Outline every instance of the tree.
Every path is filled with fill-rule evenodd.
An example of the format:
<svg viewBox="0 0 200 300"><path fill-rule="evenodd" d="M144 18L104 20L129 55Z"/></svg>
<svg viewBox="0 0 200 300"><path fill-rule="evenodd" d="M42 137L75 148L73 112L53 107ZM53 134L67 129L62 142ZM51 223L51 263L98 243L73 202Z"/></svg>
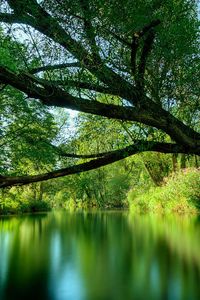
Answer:
<svg viewBox="0 0 200 300"><path fill-rule="evenodd" d="M131 145L127 145L121 149L94 154L81 154L82 158L95 158L89 161L42 174L22 176L0 176L0 183L1 187L26 184L90 170L109 164L139 152L154 151L165 153L177 153L200 154L200 136L197 125L199 106L198 75L199 71L197 2L188 0L178 1L173 0L165 1L153 0L142 3L138 0L134 1L129 1L80 0L75 2L51 0L47 1L25 0L6 0L1 5L0 21L3 25L4 35L8 28L7 35L14 36L19 46L23 42L25 49L18 54L22 55L24 64L15 62L15 67L10 66L4 59L0 60L0 82L6 90L11 87L20 91L26 95L25 102L29 103L35 99L40 101L44 106L67 108L124 122L133 122L132 129L133 134L140 127L145 128L147 134L133 140ZM69 157L81 157L73 153ZM20 41L19 37L19 31L23 33Z"/></svg>

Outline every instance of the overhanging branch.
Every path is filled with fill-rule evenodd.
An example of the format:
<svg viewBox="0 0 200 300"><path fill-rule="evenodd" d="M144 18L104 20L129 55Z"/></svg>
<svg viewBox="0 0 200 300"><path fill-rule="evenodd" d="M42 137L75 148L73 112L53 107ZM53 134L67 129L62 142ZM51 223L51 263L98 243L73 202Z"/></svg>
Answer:
<svg viewBox="0 0 200 300"><path fill-rule="evenodd" d="M0 176L0 188L4 188L9 186L24 185L35 182L45 181L51 179L53 179L65 176L83 172L95 169L107 165L125 158L137 153L147 151L154 151L164 153L191 153L185 148L179 145L170 143L164 143L149 141L141 141L122 149L114 151L100 158L95 159L88 162L72 166L46 173L42 174L26 176L17 176L13 177L9 176Z"/></svg>
<svg viewBox="0 0 200 300"><path fill-rule="evenodd" d="M124 107L115 105L100 103L102 102L88 100L83 98L79 98L71 95L57 86L48 81L37 78L32 75L28 73L23 73L17 74L7 68L0 66L0 82L4 84L8 84L17 89L27 94L28 97L41 100L42 103L48 106L53 106L69 108L70 109L84 112L99 115L110 118L127 120L138 121L142 118L143 113L137 109L132 107Z"/></svg>
<svg viewBox="0 0 200 300"><path fill-rule="evenodd" d="M111 104L107 104L96 101L84 99L84 98L75 97L50 82L46 82L27 73L23 73L17 74L7 68L0 66L0 82L4 84L8 84L27 94L31 98L39 99L44 105L51 106L64 107L70 109L98 115L109 118L130 121L135 121L149 126L153 126L164 131L166 133L170 135L172 139L181 145L186 145L189 147L196 149L196 153L198 154L200 150L200 134L177 119L158 105L146 97L142 107L120 106Z"/></svg>
<svg viewBox="0 0 200 300"><path fill-rule="evenodd" d="M29 14L18 15L14 14L0 14L0 22L3 22L11 24L17 23L29 25L38 31L62 46L74 56L79 61L81 66L87 69L99 80L103 83L109 86L118 93L118 95L128 100L132 103L137 102L137 93L133 85L129 83L116 73L104 63L98 55L91 54L83 47L81 43L73 39L56 21L56 20L49 15L41 14L39 7L38 10L34 10Z"/></svg>

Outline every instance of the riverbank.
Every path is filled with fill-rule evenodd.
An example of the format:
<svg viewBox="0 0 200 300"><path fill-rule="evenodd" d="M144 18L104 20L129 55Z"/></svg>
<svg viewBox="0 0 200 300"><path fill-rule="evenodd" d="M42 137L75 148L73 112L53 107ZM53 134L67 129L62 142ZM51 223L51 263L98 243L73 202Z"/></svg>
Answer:
<svg viewBox="0 0 200 300"><path fill-rule="evenodd" d="M56 197L43 197L43 199L30 197L30 193L21 192L14 190L1 195L0 202L0 215L6 215L30 213L49 211L53 208L63 208L69 210L84 209L104 209L108 210L113 209L128 209L137 213L146 213L150 212L159 213L183 213L196 214L200 213L200 170L193 168L187 168L175 173L164 179L162 185L151 187L147 190L138 187L130 189L125 200L120 202L108 201L101 208L97 202L85 199L84 200L69 198L71 199L62 199L62 202L57 201Z"/></svg>
<svg viewBox="0 0 200 300"><path fill-rule="evenodd" d="M151 187L147 192L143 193L139 190L131 189L128 194L128 199L130 206L130 210L141 213L148 212L171 213L190 213L195 214L200 213L200 170L193 168L188 168L172 174L164 180L162 186Z"/></svg>
<svg viewBox="0 0 200 300"><path fill-rule="evenodd" d="M52 209L51 205L47 201L41 200L25 200L22 202L18 199L14 200L9 198L10 197L5 197L4 199L0 199L0 216L5 215L15 215L20 214L31 213L46 212L51 210Z"/></svg>

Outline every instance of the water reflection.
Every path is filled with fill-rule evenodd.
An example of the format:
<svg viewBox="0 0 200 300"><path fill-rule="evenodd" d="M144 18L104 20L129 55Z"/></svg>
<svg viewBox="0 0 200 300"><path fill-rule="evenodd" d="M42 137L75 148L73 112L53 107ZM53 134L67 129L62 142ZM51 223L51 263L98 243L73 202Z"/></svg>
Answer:
<svg viewBox="0 0 200 300"><path fill-rule="evenodd" d="M0 218L0 300L25 299L73 300L142 299L192 299L200 299L200 223L197 217L159 216L137 216L131 215L126 212L71 213L61 212L29 216L6 218Z"/></svg>

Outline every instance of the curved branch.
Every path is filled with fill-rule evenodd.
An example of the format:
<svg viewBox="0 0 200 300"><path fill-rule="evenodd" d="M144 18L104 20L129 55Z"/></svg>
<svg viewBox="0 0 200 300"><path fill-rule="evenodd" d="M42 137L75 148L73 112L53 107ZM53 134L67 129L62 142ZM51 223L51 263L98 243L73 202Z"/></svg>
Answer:
<svg viewBox="0 0 200 300"><path fill-rule="evenodd" d="M162 23L161 22L159 19L155 19L157 20L154 20L148 24L144 26L141 30L136 32L135 35L136 36L139 38L143 37L148 31L157 26Z"/></svg>
<svg viewBox="0 0 200 300"><path fill-rule="evenodd" d="M154 20L150 23L146 25L139 31L133 33L133 35L131 45L131 66L132 74L135 75L136 69L136 57L139 46L139 41L147 32L153 30L151 29L159 25L162 22L158 19L156 20ZM144 53L144 49L148 47L145 46L150 43L149 40L149 35L145 41L145 42L142 53L143 51ZM142 70L138 72L142 73L144 71ZM139 66L139 70L140 69L143 67ZM141 59L144 61L144 58ZM144 65L145 67L145 62ZM151 34L150 35L151 37ZM143 54L142 55L143 57Z"/></svg>
<svg viewBox="0 0 200 300"><path fill-rule="evenodd" d="M146 125L153 126L164 131L166 133L170 135L172 139L181 145L184 145L196 149L196 153L200 153L200 134L177 119L159 106L150 99L146 97L142 107L120 106L111 104L107 104L96 101L76 97L71 95L67 92L49 82L45 82L37 78L30 74L26 73L17 74L2 66L0 66L0 83L8 84L27 94L31 98L39 99L44 105L51 106L64 107L70 109L102 116L109 118L131 121L135 121Z"/></svg>
<svg viewBox="0 0 200 300"><path fill-rule="evenodd" d="M133 49L135 44L137 44L137 40L140 38L147 32L152 28L157 26L162 22L158 19L156 20L154 20L150 23L144 26L140 31L134 32L132 39L132 42L130 42L126 40L114 32L110 30L105 30L110 34L117 40L126 46L127 46L131 49Z"/></svg>
<svg viewBox="0 0 200 300"><path fill-rule="evenodd" d="M72 166L46 173L42 174L25 176L17 176L13 177L9 176L0 176L0 188L11 186L20 185L25 185L30 183L44 181L65 176L83 172L91 170L107 165L125 158L137 153L147 151L154 151L164 153L192 153L188 149L181 146L177 144L168 143L164 143L149 141L141 141L134 144L119 150L116 150L100 158L95 159L88 162Z"/></svg>
<svg viewBox="0 0 200 300"><path fill-rule="evenodd" d="M48 106L53 106L69 108L70 109L103 116L110 118L130 120L140 120L143 114L138 109L131 107L124 107L110 104L106 104L96 101L87 100L83 98L79 98L71 95L57 86L43 79L37 78L32 75L28 73L23 73L17 74L7 68L0 66L0 83L8 84L17 89L27 94L28 97L41 100L42 103Z"/></svg>
<svg viewBox="0 0 200 300"><path fill-rule="evenodd" d="M116 73L101 60L100 56L94 55L89 53L85 47L79 42L75 40L60 26L54 18L49 15L47 16L38 11L33 10L31 15L27 14L23 15L9 14L0 14L0 22L5 22L10 24L19 23L28 25L32 27L38 31L62 46L68 51L75 57L79 60L81 66L83 66L87 69L100 80L100 81L109 86L118 93L118 95L134 103L134 101L137 101L137 91L135 90L133 85L128 82Z"/></svg>

